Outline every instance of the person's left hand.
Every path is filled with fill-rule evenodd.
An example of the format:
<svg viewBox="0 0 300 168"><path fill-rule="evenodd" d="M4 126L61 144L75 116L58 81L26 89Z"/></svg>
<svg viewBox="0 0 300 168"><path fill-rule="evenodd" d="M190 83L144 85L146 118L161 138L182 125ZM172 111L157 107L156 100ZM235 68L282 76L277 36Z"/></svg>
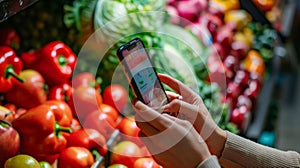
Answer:
<svg viewBox="0 0 300 168"><path fill-rule="evenodd" d="M164 167L195 167L211 155L207 146L205 142L194 128L192 124L188 121L179 119L174 117L167 114L161 114L139 101L137 101L134 106L136 113L135 118L137 125L141 130L139 134L140 138L144 143L147 147L153 157L158 163Z"/></svg>

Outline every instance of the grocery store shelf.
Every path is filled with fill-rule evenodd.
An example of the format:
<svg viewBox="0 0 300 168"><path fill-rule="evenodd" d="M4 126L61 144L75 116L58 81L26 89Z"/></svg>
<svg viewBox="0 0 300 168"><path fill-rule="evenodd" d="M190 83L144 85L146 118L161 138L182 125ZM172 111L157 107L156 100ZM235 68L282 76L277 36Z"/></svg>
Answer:
<svg viewBox="0 0 300 168"><path fill-rule="evenodd" d="M250 139L254 141L258 140L264 128L266 119L267 118L268 108L270 104L270 102L272 98L275 85L276 84L279 73L281 58L280 54L275 51L275 55L272 61L272 65L270 74L269 78L265 81L259 97L258 98L257 103L257 107L255 113L254 119L245 134L245 137Z"/></svg>
<svg viewBox="0 0 300 168"><path fill-rule="evenodd" d="M272 27L272 23L266 18L264 13L254 4L252 0L240 0L241 9L245 9L248 13L250 13L252 17L255 22L258 22L265 25L266 24Z"/></svg>
<svg viewBox="0 0 300 168"><path fill-rule="evenodd" d="M285 11L281 14L283 15L281 21L282 19L282 27L281 34L286 37L290 36L293 24L293 20L295 15L296 9L296 3L298 3L294 0L285 0L283 5L282 7L282 11Z"/></svg>
<svg viewBox="0 0 300 168"><path fill-rule="evenodd" d="M0 0L0 23L4 21L15 14L23 10L29 6L33 4L39 0Z"/></svg>

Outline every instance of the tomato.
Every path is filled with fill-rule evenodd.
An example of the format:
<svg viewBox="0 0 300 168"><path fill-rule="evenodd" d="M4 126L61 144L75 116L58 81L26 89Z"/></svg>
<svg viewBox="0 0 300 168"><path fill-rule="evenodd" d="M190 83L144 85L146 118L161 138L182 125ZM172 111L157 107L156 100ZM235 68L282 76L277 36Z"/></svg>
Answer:
<svg viewBox="0 0 300 168"><path fill-rule="evenodd" d="M135 143L128 141L122 141L117 144L117 145L113 147L111 157L111 163L114 164L123 164L129 167L133 167L135 161L141 157L141 150Z"/></svg>
<svg viewBox="0 0 300 168"><path fill-rule="evenodd" d="M120 131L121 132L124 139L125 140L131 141L135 143L140 146L144 145L142 141L139 139L138 134L140 130L137 126L135 121L134 118L135 117L123 117L119 123L118 123L117 127Z"/></svg>
<svg viewBox="0 0 300 168"><path fill-rule="evenodd" d="M97 130L101 134L107 139L110 137L113 132L115 128L115 124L113 120L109 115L98 110L94 111L89 114L88 115L84 121L83 126L85 129L89 128Z"/></svg>
<svg viewBox="0 0 300 168"><path fill-rule="evenodd" d="M119 115L119 114L116 109L109 105L105 104L101 104L100 107L100 108L102 112L107 114L115 121L118 119Z"/></svg>
<svg viewBox="0 0 300 168"><path fill-rule="evenodd" d="M120 112L122 112L125 108L127 104L128 100L128 93L122 85L116 84L111 84L104 89L103 94L103 103L111 106L118 110Z"/></svg>
<svg viewBox="0 0 300 168"><path fill-rule="evenodd" d="M99 109L99 108L102 103L102 97L100 93L94 88L86 86L81 86L75 89L73 94L68 102L72 110L74 116L77 116L80 121L83 121L86 116L91 112Z"/></svg>
<svg viewBox="0 0 300 168"><path fill-rule="evenodd" d="M5 162L4 168L21 168L19 167L26 168L40 168L40 165L38 161L34 158L28 155L20 154L18 155L17 155L9 159Z"/></svg>
<svg viewBox="0 0 300 168"><path fill-rule="evenodd" d="M58 168L84 168L91 167L94 162L94 159L92 154L88 149L81 147L68 147L62 151L58 160Z"/></svg>
<svg viewBox="0 0 300 168"><path fill-rule="evenodd" d="M133 117L123 117L117 126L117 127L120 131L121 133L131 136L137 137L140 130L137 126L135 121Z"/></svg>
<svg viewBox="0 0 300 168"><path fill-rule="evenodd" d="M136 160L134 164L134 168L161 168L161 166L157 164L153 158L140 158Z"/></svg>
<svg viewBox="0 0 300 168"><path fill-rule="evenodd" d="M92 73L88 72L83 72L75 76L72 80L72 85L74 89L75 89L81 86L86 86L95 88L96 90L100 90L100 84L96 81L95 77Z"/></svg>

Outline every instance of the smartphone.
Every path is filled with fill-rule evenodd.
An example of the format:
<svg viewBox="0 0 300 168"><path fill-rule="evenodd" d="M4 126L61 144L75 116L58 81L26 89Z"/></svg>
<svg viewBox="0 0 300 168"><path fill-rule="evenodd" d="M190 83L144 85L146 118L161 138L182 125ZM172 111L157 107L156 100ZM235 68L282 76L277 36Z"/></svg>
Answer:
<svg viewBox="0 0 300 168"><path fill-rule="evenodd" d="M122 65L126 75L133 90L136 97L145 104L155 109L160 110L158 109L169 102L169 100L161 83L157 75L157 73L152 63L141 39L136 38L123 45L117 50L117 54L118 58Z"/></svg>

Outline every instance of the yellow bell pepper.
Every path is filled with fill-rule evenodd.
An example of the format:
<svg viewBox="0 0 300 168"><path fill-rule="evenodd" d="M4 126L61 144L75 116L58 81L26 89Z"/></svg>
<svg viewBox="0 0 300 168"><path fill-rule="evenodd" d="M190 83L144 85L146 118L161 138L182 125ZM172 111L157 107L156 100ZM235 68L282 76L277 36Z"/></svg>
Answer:
<svg viewBox="0 0 300 168"><path fill-rule="evenodd" d="M228 11L240 9L240 5L239 0L210 0L210 5L215 7L223 11L224 12L228 12Z"/></svg>
<svg viewBox="0 0 300 168"><path fill-rule="evenodd" d="M251 15L246 11L244 10L232 10L227 12L226 11L224 19L225 23L234 23L237 27L238 30L242 30L252 19Z"/></svg>
<svg viewBox="0 0 300 168"><path fill-rule="evenodd" d="M247 55L243 63L245 69L249 71L249 72L256 73L262 79L264 75L265 71L265 64L263 59L258 51L254 50L250 50Z"/></svg>

